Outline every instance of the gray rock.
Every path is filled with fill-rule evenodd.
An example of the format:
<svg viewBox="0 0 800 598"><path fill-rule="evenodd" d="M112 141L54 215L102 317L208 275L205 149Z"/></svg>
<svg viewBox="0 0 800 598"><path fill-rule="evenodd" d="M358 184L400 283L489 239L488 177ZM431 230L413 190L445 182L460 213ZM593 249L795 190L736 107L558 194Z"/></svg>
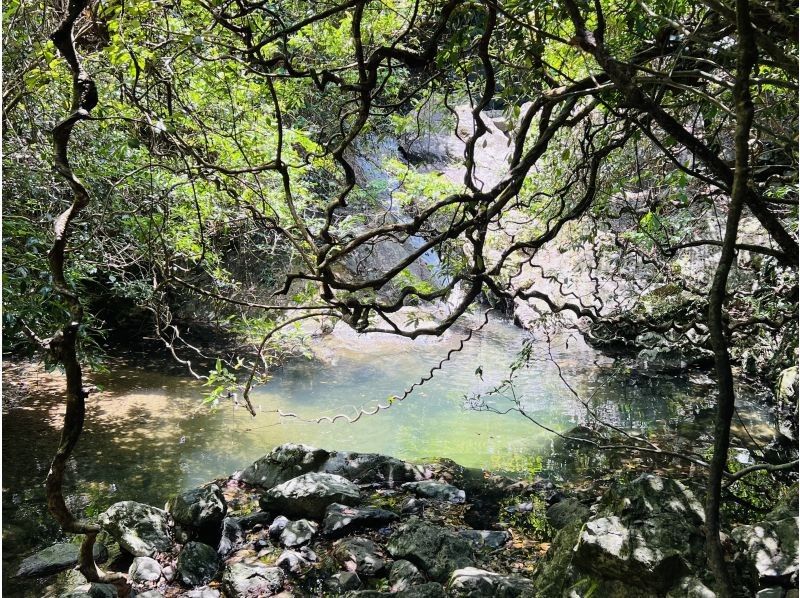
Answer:
<svg viewBox="0 0 800 598"><path fill-rule="evenodd" d="M243 528L240 523L239 519L234 517L225 517L222 523L222 532L217 551L221 557L225 557L242 544L245 537Z"/></svg>
<svg viewBox="0 0 800 598"><path fill-rule="evenodd" d="M337 561L349 569L352 567L357 573L368 576L380 576L386 568L386 561L382 558L378 546L368 538L354 537L338 541L334 546L333 555Z"/></svg>
<svg viewBox="0 0 800 598"><path fill-rule="evenodd" d="M92 598L118 598L118 591L115 585L102 583L92 583L88 591L88 595Z"/></svg>
<svg viewBox="0 0 800 598"><path fill-rule="evenodd" d="M268 567L260 565L250 565L242 563L234 563L227 567L223 576L222 585L226 598L248 598L273 596L282 590L285 577L284 571L277 567Z"/></svg>
<svg viewBox="0 0 800 598"><path fill-rule="evenodd" d="M148 590L150 591L140 592L136 594L136 598L164 598L164 595L160 592L156 590Z"/></svg>
<svg viewBox="0 0 800 598"><path fill-rule="evenodd" d="M783 598L784 593L784 589L781 587L771 587L759 591L755 594L755 598Z"/></svg>
<svg viewBox="0 0 800 598"><path fill-rule="evenodd" d="M666 598L716 598L716 594L701 581L697 577L688 576L681 579L671 591L667 593Z"/></svg>
<svg viewBox="0 0 800 598"><path fill-rule="evenodd" d="M435 526L416 520L412 520L400 527L390 539L386 547L392 556L398 559L405 559L412 562L433 579L439 581L446 581L448 577L454 570L472 565L472 551L468 542L454 533L444 528Z"/></svg>
<svg viewBox="0 0 800 598"><path fill-rule="evenodd" d="M156 560L149 557L135 557L128 571L131 581L138 583L152 581L156 581L161 577L162 571L161 565Z"/></svg>
<svg viewBox="0 0 800 598"><path fill-rule="evenodd" d="M289 518L282 516L277 516L272 522L269 527L268 531L269 537L276 539L280 537L282 533L285 528L290 522Z"/></svg>
<svg viewBox="0 0 800 598"><path fill-rule="evenodd" d="M280 536L280 540L283 545L289 548L298 547L309 542L317 532L318 528L318 524L301 518L300 520L289 522L284 528Z"/></svg>
<svg viewBox="0 0 800 598"><path fill-rule="evenodd" d="M446 501L455 504L463 504L466 500L466 496L464 491L449 484L431 480L426 480L417 482L410 482L403 484L403 488L408 490L419 496L441 501Z"/></svg>
<svg viewBox="0 0 800 598"><path fill-rule="evenodd" d="M748 526L741 526L732 530L731 535L740 545L743 552L754 564L762 585L770 585L787 581L798 569L798 563L800 556L798 549L798 517L791 517L778 521L764 521Z"/></svg>
<svg viewBox="0 0 800 598"><path fill-rule="evenodd" d="M327 592L334 594L339 594L358 589L362 587L362 582L356 573L352 572L340 572L335 574L325 581L324 587Z"/></svg>
<svg viewBox="0 0 800 598"><path fill-rule="evenodd" d="M193 489L183 493L170 500L168 504L168 509L176 523L192 533L192 535L214 545L220 541L223 520L227 512L227 505L220 489L215 483L209 486Z"/></svg>
<svg viewBox="0 0 800 598"><path fill-rule="evenodd" d="M458 532L459 536L467 540L474 549L480 549L484 548L495 549L499 548L505 545L510 538L510 534L504 531L484 530L463 530Z"/></svg>
<svg viewBox="0 0 800 598"><path fill-rule="evenodd" d="M249 530L254 528L257 526L268 526L273 521L274 515L266 512L258 512L239 518L239 524L243 530Z"/></svg>
<svg viewBox="0 0 800 598"><path fill-rule="evenodd" d="M162 574L167 582L171 582L175 579L176 571L174 566L169 565L162 568Z"/></svg>
<svg viewBox="0 0 800 598"><path fill-rule="evenodd" d="M19 577L44 577L73 567L78 564L79 554L79 545L70 543L57 543L30 556L23 560L16 574ZM103 543L95 543L93 547L93 554L96 562L101 563L108 559L108 551Z"/></svg>
<svg viewBox="0 0 800 598"><path fill-rule="evenodd" d="M588 519L590 512L588 508L575 498L567 498L554 504L547 509L546 513L546 517L551 526L558 531L573 521L578 520L582 523Z"/></svg>
<svg viewBox="0 0 800 598"><path fill-rule="evenodd" d="M148 505L130 501L122 501L114 504L99 517L100 525L119 543L122 548L134 556L153 556L159 552L167 552L172 548L171 529L172 523L170 515L165 511Z"/></svg>
<svg viewBox="0 0 800 598"><path fill-rule="evenodd" d="M311 564L307 560L302 554L292 550L285 550L275 562L276 565L288 573L299 574Z"/></svg>
<svg viewBox="0 0 800 598"><path fill-rule="evenodd" d="M339 537L365 527L381 527L398 519L397 515L390 511L374 507L352 507L335 503L328 506L323 523L322 534L329 537Z"/></svg>
<svg viewBox="0 0 800 598"><path fill-rule="evenodd" d="M264 490L268 490L276 486L303 474L318 470L329 457L329 453L325 450L299 444L284 444L275 448L268 454L255 462L239 474L235 475L234 478Z"/></svg>
<svg viewBox="0 0 800 598"><path fill-rule="evenodd" d="M506 576L473 567L468 567L454 571L450 578L447 588L448 595L456 597L483 598L514 598L525 595L533 595L533 584L531 580L525 578L513 576Z"/></svg>
<svg viewBox="0 0 800 598"><path fill-rule="evenodd" d="M391 567L389 577L390 588L391 592L397 592L407 590L412 586L422 584L426 581L424 576L414 564L405 559L401 559L394 562Z"/></svg>
<svg viewBox="0 0 800 598"><path fill-rule="evenodd" d="M423 584L414 586L407 590L403 590L395 593L372 590L352 591L345 594L345 598L445 598L446 594L444 588L440 583L433 582Z"/></svg>
<svg viewBox="0 0 800 598"><path fill-rule="evenodd" d="M197 588L189 591L182 595L185 598L220 598L220 592L214 589L206 587L201 588Z"/></svg>
<svg viewBox="0 0 800 598"><path fill-rule="evenodd" d="M410 497L405 500L401 506L401 513L404 515L420 515L427 504L427 500Z"/></svg>
<svg viewBox="0 0 800 598"><path fill-rule="evenodd" d="M261 505L264 510L284 513L289 516L305 517L320 519L324 516L325 511L330 504L337 503L348 505L354 505L361 499L358 487L348 480L340 476L324 473L308 473L283 483L269 490L261 499Z"/></svg>
<svg viewBox="0 0 800 598"><path fill-rule="evenodd" d="M404 482L420 479L421 471L418 467L391 457L371 453L333 452L319 471L339 475L358 484L379 484L391 487Z"/></svg>
<svg viewBox="0 0 800 598"><path fill-rule="evenodd" d="M176 568L178 580L184 585L189 587L203 585L212 580L218 573L220 566L220 560L216 552L211 546L198 542L188 542L178 556Z"/></svg>

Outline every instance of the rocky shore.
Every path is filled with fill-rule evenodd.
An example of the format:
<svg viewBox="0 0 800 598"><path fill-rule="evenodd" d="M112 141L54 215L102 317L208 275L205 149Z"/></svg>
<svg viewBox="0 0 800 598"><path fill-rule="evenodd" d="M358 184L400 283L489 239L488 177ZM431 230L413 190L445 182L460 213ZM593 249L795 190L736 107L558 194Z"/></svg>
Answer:
<svg viewBox="0 0 800 598"><path fill-rule="evenodd" d="M87 583L72 571L72 588L61 596L70 598L132 596L143 598L249 598L274 596L443 597L713 597L711 579L705 565L702 506L690 489L679 481L647 474L628 482L615 483L601 496L568 496L544 478L521 482L484 472L465 469L447 460L419 466L381 455L331 451L288 443L277 447L240 473L171 498L163 509L130 501L117 502L99 517L107 538L94 554L108 570L127 572L129 587ZM761 522L732 529L725 544L742 585L742 595L764 598L797 598L798 552L797 488ZM43 576L74 566L78 556L75 544L59 544L24 560L18 575Z"/></svg>

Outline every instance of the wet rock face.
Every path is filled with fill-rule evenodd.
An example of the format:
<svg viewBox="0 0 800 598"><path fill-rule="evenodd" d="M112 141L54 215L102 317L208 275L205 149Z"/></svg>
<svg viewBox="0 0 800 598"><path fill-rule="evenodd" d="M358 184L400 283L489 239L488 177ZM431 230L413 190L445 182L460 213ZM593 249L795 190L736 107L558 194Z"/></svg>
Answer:
<svg viewBox="0 0 800 598"><path fill-rule="evenodd" d="M409 560L423 571L431 578L437 581L445 581L452 571L472 564L472 551L468 542L453 532L441 527L437 527L417 520L401 526L389 540L387 548L391 555L396 558Z"/></svg>
<svg viewBox="0 0 800 598"><path fill-rule="evenodd" d="M123 549L134 556L153 556L157 553L169 551L172 546L172 521L170 515L166 511L147 505L131 501L125 501L113 504L107 511L100 515L100 524L120 545Z"/></svg>
<svg viewBox="0 0 800 598"><path fill-rule="evenodd" d="M177 577L182 584L189 587L204 585L213 579L218 573L220 566L220 560L215 550L211 546L197 542L188 542L179 555L177 562Z"/></svg>
<svg viewBox="0 0 800 598"><path fill-rule="evenodd" d="M190 536L196 537L209 543L215 545L219 542L222 532L222 524L228 509L227 505L220 489L215 483L207 487L190 490L179 495L170 501L168 507L174 521L188 532Z"/></svg>
<svg viewBox="0 0 800 598"><path fill-rule="evenodd" d="M70 543L57 543L24 559L15 575L19 577L45 577L73 567L78 563L79 555L79 545ZM108 551L102 543L96 543L93 547L93 554L96 562L101 563L108 559Z"/></svg>
<svg viewBox="0 0 800 598"><path fill-rule="evenodd" d="M339 537L360 529L369 527L374 528L384 526L398 519L397 515L390 511L374 507L357 508L335 503L327 507L322 530L323 535L333 538Z"/></svg>
<svg viewBox="0 0 800 598"><path fill-rule="evenodd" d="M282 590L285 577L284 571L277 567L268 567L260 565L250 565L242 563L234 563L226 568L222 581L223 592L227 598L240 598L267 597L275 595Z"/></svg>
<svg viewBox="0 0 800 598"><path fill-rule="evenodd" d="M266 492L260 501L261 507L266 511L279 512L289 516L306 517L314 519L322 519L329 504L337 503L347 505L355 505L360 499L360 493L357 486L343 477L331 474L321 473L308 473L283 483Z"/></svg>
<svg viewBox="0 0 800 598"><path fill-rule="evenodd" d="M300 444L285 444L277 447L268 454L255 462L239 474L233 477L238 480L263 490L267 490L303 474L318 470L328 458L330 454L325 450Z"/></svg>

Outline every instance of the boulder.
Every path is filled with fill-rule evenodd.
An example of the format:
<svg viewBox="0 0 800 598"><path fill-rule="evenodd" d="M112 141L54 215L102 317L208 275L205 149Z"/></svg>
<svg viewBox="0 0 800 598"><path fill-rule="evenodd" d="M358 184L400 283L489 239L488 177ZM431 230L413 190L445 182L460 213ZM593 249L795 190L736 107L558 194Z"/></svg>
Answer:
<svg viewBox="0 0 800 598"><path fill-rule="evenodd" d="M237 548L241 546L245 539L244 530L239 519L234 517L225 517L222 523L222 532L220 540L218 544L217 552L221 557L225 557Z"/></svg>
<svg viewBox="0 0 800 598"><path fill-rule="evenodd" d="M275 565L279 567L288 573L299 574L310 565L309 561L300 553L292 550L285 550L275 562Z"/></svg>
<svg viewBox="0 0 800 598"><path fill-rule="evenodd" d="M373 453L333 452L319 471L339 475L358 484L378 484L390 487L420 478L422 474L418 467L395 458Z"/></svg>
<svg viewBox="0 0 800 598"><path fill-rule="evenodd" d="M445 528L431 525L418 520L412 520L400 527L392 536L387 544L388 551L395 558L409 560L434 580L444 582L454 570L472 565L473 560L471 547L468 542L453 532Z"/></svg>
<svg viewBox="0 0 800 598"><path fill-rule="evenodd" d="M190 542L184 546L177 560L177 578L185 586L192 587L206 584L216 576L220 567L220 560L215 549L208 545L198 542Z"/></svg>
<svg viewBox="0 0 800 598"><path fill-rule="evenodd" d="M349 570L367 576L378 576L384 573L386 562L381 555L380 550L376 544L367 538L353 537L338 541L334 546L333 555L336 560Z"/></svg>
<svg viewBox="0 0 800 598"><path fill-rule="evenodd" d="M179 495L170 500L168 504L168 510L176 523L189 532L190 536L198 538L210 544L217 545L221 537L222 523L227 511L227 506L221 490L215 483L209 486L193 489Z"/></svg>
<svg viewBox="0 0 800 598"><path fill-rule="evenodd" d="M290 522L286 525L281 533L280 538L281 543L288 548L298 547L309 542L317 532L318 528L318 524L304 519Z"/></svg>
<svg viewBox="0 0 800 598"><path fill-rule="evenodd" d="M554 529L559 530L566 526L574 520L580 521L582 523L588 519L590 512L588 508L575 498L567 498L552 505L547 509L546 514L547 521Z"/></svg>
<svg viewBox="0 0 800 598"><path fill-rule="evenodd" d="M800 557L798 550L798 517L790 517L777 521L764 521L751 525L737 527L732 531L731 536L738 544L739 548L750 561L754 564L758 574L760 585L770 585L788 583L792 575L798 571L798 564Z"/></svg>
<svg viewBox="0 0 800 598"><path fill-rule="evenodd" d="M220 598L220 592L215 589L207 587L203 587L194 589L182 594L182 598Z"/></svg>
<svg viewBox="0 0 800 598"><path fill-rule="evenodd" d="M382 527L398 519L397 515L390 511L374 507L364 507L360 508L334 503L327 507L323 523L322 534L328 537L339 537L365 527Z"/></svg>
<svg viewBox="0 0 800 598"><path fill-rule="evenodd" d="M432 480L427 480L416 482L410 482L403 484L403 488L412 492L420 497L430 498L436 500L450 502L454 504L463 504L466 500L466 496L464 491L452 485Z"/></svg>
<svg viewBox="0 0 800 598"><path fill-rule="evenodd" d="M341 594L349 591L356 590L362 587L362 582L356 573L352 572L340 572L331 576L324 584L325 591L332 594Z"/></svg>
<svg viewBox="0 0 800 598"><path fill-rule="evenodd" d="M308 473L287 481L271 489L262 497L260 503L263 510L284 513L289 516L306 517L317 519L322 519L329 504L337 503L348 505L354 505L361 499L358 487L348 480L340 476L326 473Z"/></svg>
<svg viewBox="0 0 800 598"><path fill-rule="evenodd" d="M280 537L282 533L285 528L290 522L289 518L282 516L278 516L273 520L268 529L268 534L270 538L276 539Z"/></svg>
<svg viewBox="0 0 800 598"><path fill-rule="evenodd" d="M157 581L161 578L162 571L161 565L156 560L149 557L136 557L130 566L128 572L131 582L138 583Z"/></svg>
<svg viewBox="0 0 800 598"><path fill-rule="evenodd" d="M401 559L394 562L391 567L389 576L390 592L396 592L408 590L413 586L425 583L425 577L414 564L405 559Z"/></svg>
<svg viewBox="0 0 800 598"><path fill-rule="evenodd" d="M485 548L492 549L496 549L501 547L507 543L510 538L510 534L505 531L483 530L463 530L458 532L459 536L468 541L473 548L477 550Z"/></svg>
<svg viewBox="0 0 800 598"><path fill-rule="evenodd" d="M317 471L329 457L329 453L324 450L300 444L285 444L274 448L271 452L255 462L240 473L234 475L235 479L264 490L269 490L276 486L303 474L310 472Z"/></svg>
<svg viewBox="0 0 800 598"><path fill-rule="evenodd" d="M282 590L285 577L284 572L278 567L268 567L260 565L250 565L242 563L233 563L227 567L222 579L222 588L226 598L248 598L273 596Z"/></svg>
<svg viewBox="0 0 800 598"><path fill-rule="evenodd" d="M453 572L448 583L447 590L449 596L458 597L481 598L515 598L521 596L533 596L533 585L530 579L514 576L506 576L473 567L467 567Z"/></svg>
<svg viewBox="0 0 800 598"><path fill-rule="evenodd" d="M17 577L41 577L48 576L73 567L78 564L79 554L79 545L70 543L58 543L42 550L24 559L16 573ZM108 551L103 543L95 543L93 547L94 560L99 563L104 562L108 559Z"/></svg>
<svg viewBox="0 0 800 598"><path fill-rule="evenodd" d="M716 598L716 594L705 585L698 577L688 576L679 580L675 586L666 596L666 598Z"/></svg>
<svg viewBox="0 0 800 598"><path fill-rule="evenodd" d="M170 551L172 547L172 537L171 533L172 521L168 512L148 505L131 501L123 501L114 504L99 517L100 524L120 545L124 550L134 556L153 556L157 553Z"/></svg>
<svg viewBox="0 0 800 598"><path fill-rule="evenodd" d="M239 518L239 524L243 530L251 530L258 526L264 527L269 525L273 521L274 515L266 512L261 511Z"/></svg>

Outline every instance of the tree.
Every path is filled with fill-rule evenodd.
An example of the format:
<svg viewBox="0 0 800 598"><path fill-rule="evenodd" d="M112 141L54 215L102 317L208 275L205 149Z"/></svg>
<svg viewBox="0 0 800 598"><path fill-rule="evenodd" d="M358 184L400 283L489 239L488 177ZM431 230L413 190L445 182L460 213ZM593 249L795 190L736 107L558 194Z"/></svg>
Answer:
<svg viewBox="0 0 800 598"><path fill-rule="evenodd" d="M124 294L153 314L157 335L192 372L195 347L180 334L187 291L220 308L230 330L244 316L262 338L254 340L244 398L257 374L267 366L270 343L293 322L322 315L344 321L357 330L415 337L442 334L482 296L504 305L530 301L554 313L575 316L568 324L600 331L636 312L652 289L672 286L690 305L679 318L658 319L645 312L632 324L632 336L654 329L713 352L719 388L715 451L709 474L707 506L709 560L722 595L733 595L720 546L718 512L734 395L730 359L744 360L741 339L752 339L776 354L772 369L793 358L797 335L796 147L797 23L792 7L778 1L766 7L706 0L700 4L562 0L552 3L473 1L375 3L364 0L310 5L300 1L163 4L143 0L132 5L70 3L70 30L85 47L103 95L95 111L98 136L119 143L125 172L97 173L137 258L114 262L105 247L91 248L90 260L118 264ZM452 127L463 135L463 183L457 186L414 164L424 158L424 136L436 127ZM592 298L586 302L557 274L543 272L537 258L552 245L569 245L592 258L581 273ZM511 149L504 175L490 181L481 167L479 149L491 133L486 110L503 110ZM69 322L81 322L82 290L109 274L64 273L55 259L52 285L72 312ZM431 325L404 325L400 319L404 305L457 296L449 316ZM57 162L76 199L56 248L76 213L87 206L86 188L76 183L65 154L73 123L56 130ZM398 149L379 149L378 162L398 181L394 189L371 190L364 180L365 155L385 138L399 139ZM75 114L94 108L85 73L68 46L56 41L75 79ZM448 276L423 280L411 270L430 251L436 252ZM408 250L374 270L363 263L385 243L402 243ZM237 270L230 258L232 251L263 259L249 270L268 273L269 285ZM73 328L61 331L71 349L58 357L69 371L77 366ZM684 263L704 258L719 264L709 286L709 267L686 273ZM25 86L45 86L51 80L29 69L20 61ZM13 321L14 327L37 339L42 322ZM13 122L23 100L4 102L4 121ZM73 382L67 401L83 403L80 387ZM399 211L384 200L403 196L409 204ZM728 287L729 276L753 284ZM276 290L273 299L263 299L264 285ZM757 232L739 234L742 220ZM604 293L604 284L617 284L618 293Z"/></svg>

